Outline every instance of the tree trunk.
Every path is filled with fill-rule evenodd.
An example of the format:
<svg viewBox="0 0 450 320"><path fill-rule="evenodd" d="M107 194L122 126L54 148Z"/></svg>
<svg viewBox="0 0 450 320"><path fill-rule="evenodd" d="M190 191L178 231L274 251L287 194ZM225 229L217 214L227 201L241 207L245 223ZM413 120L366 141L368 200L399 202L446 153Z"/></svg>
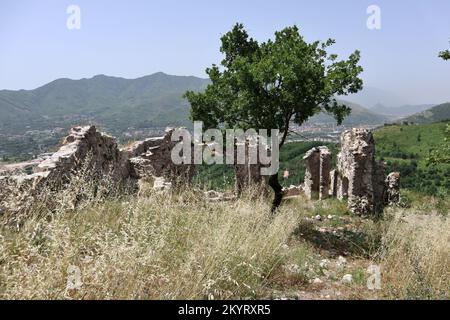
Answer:
<svg viewBox="0 0 450 320"><path fill-rule="evenodd" d="M278 180L278 173L274 175L272 175L269 179L269 186L273 189L274 193L275 193L274 198L272 205L272 213L275 213L278 208L280 207L283 197L283 193L282 191L283 189Z"/></svg>

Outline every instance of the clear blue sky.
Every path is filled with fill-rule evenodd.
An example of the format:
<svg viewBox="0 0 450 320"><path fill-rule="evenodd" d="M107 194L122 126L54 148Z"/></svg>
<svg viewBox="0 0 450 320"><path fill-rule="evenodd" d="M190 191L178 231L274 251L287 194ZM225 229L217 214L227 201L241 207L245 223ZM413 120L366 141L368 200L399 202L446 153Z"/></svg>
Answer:
<svg viewBox="0 0 450 320"><path fill-rule="evenodd" d="M335 52L345 56L355 49L362 50L365 85L392 91L414 103L450 101L450 62L445 62L437 58L438 52L449 47L450 29L450 0L398 0L394 1L382 0L327 0L304 1L296 0L259 1L253 0L168 0L162 1L112 0L108 1L88 0L0 0L0 89L32 89L58 78L65 77L76 79L87 78L100 74L134 78L160 71L177 75L192 75L205 77L205 68L220 60L219 37L230 29L235 22L243 22L253 36L259 40L265 40L273 35L274 31L289 25L297 24L308 41L323 40L329 37L336 38ZM381 30L369 30L366 26L367 15L366 10L371 3L381 7ZM81 29L69 31L66 26L67 15L66 10L71 3L81 8Z"/></svg>

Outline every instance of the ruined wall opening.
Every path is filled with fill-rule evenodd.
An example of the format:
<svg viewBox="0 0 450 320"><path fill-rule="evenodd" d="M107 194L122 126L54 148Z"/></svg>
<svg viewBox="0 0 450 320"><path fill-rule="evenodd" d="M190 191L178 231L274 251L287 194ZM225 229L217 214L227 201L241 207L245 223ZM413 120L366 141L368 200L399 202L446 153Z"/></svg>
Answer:
<svg viewBox="0 0 450 320"><path fill-rule="evenodd" d="M349 191L349 179L347 177L343 177L342 180L342 195L345 201L346 200L348 199Z"/></svg>

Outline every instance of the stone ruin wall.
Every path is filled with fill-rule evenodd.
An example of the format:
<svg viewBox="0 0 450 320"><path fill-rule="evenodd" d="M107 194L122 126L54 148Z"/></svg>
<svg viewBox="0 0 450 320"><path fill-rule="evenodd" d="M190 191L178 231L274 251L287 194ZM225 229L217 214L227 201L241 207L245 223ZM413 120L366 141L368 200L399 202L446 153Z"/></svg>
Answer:
<svg viewBox="0 0 450 320"><path fill-rule="evenodd" d="M329 197L330 183L330 175L332 160L332 155L327 147L318 147L308 151L304 158L306 165L304 187L304 191L307 197L311 199L325 199Z"/></svg>
<svg viewBox="0 0 450 320"><path fill-rule="evenodd" d="M375 161L375 142L371 132L364 129L354 129L351 131L347 131L342 134L341 141L341 151L338 155L337 160L337 197L341 200L348 199L349 207L351 211L357 214L365 215L372 214L379 210L376 206L382 201L384 188L379 186L380 179L384 184L384 165Z"/></svg>
<svg viewBox="0 0 450 320"><path fill-rule="evenodd" d="M358 215L372 215L383 210L384 205L398 203L399 199L400 177L399 173L394 173L385 178L385 163L375 161L375 142L372 134L369 130L361 129L355 129L344 132L341 137L341 151L337 157L337 168L332 170L331 165L332 157L327 147L320 147L310 150L304 157L306 166L304 192L309 199L324 199L330 196L343 200L347 200L351 212Z"/></svg>
<svg viewBox="0 0 450 320"><path fill-rule="evenodd" d="M174 165L171 159L171 151L176 142L171 141L172 130L167 131L165 136L136 142L123 149L119 149L114 137L98 132L94 126L72 128L59 150L46 158L32 163L33 174L6 174L0 170L0 214L5 211L19 211L39 198L39 191L50 186L54 192L60 190L70 181L70 177L78 171L90 154L89 166L98 177L108 176L116 183L130 182L138 188L140 179L153 179L155 188L164 189L191 183L195 170L194 165ZM352 212L359 215L369 215L381 210L385 204L395 204L400 202L400 173L391 173L386 179L384 163L375 161L375 143L371 132L363 129L354 129L344 133L341 138L341 151L338 156L337 169L332 169L332 155L327 147L320 147L310 150L304 157L306 167L304 187L294 187L284 191L287 196L296 196L303 191L309 199L325 199L329 197L335 197L342 200L348 200L349 207ZM236 191L238 195L246 186L263 183L264 179L260 173L261 165L245 164L234 166L236 175ZM28 169L31 163L26 163Z"/></svg>
<svg viewBox="0 0 450 320"><path fill-rule="evenodd" d="M240 195L242 191L251 186L261 186L262 183L264 183L264 176L261 175L261 170L263 167L259 160L259 151L257 154L256 164L250 163L250 158L249 154L251 149L258 150L260 146L259 147L258 141L250 141L246 140L245 143L236 141L234 152L234 158L237 163L237 148L240 146L244 146L245 154L245 164L234 164L235 178L235 194Z"/></svg>
<svg viewBox="0 0 450 320"><path fill-rule="evenodd" d="M38 201L43 190L50 189L57 192L64 189L74 176L78 174L82 166L88 166L90 172L100 179L109 179L115 184L119 185L127 183L137 191L142 180L152 181L155 190L167 190L191 184L195 171L195 165L174 165L171 158L172 148L179 142L172 142L171 137L174 130L168 130L163 137L150 138L145 140L136 142L122 149L119 148L114 138L98 131L95 126L73 127L69 134L62 142L60 150L43 158L20 164L14 164L9 171L0 169L0 215L4 212L19 212L33 205L34 201ZM261 165L246 164L242 165L235 165L236 183L236 191L239 195L246 186L262 183L263 179L260 173ZM33 173L27 174L23 171L31 169ZM249 150L246 146L246 155Z"/></svg>
<svg viewBox="0 0 450 320"><path fill-rule="evenodd" d="M94 126L72 128L69 135L64 139L59 150L43 161L33 163L33 174L9 174L0 171L0 214L5 211L12 212L18 212L31 205L35 201L39 201L40 192L46 188L50 188L54 191L62 190L69 183L71 178L84 165L88 165L91 172L101 179L107 176L116 184L130 183L137 188L139 179L151 177L162 180L164 185L174 186L179 185L181 181L186 184L191 183L195 168L191 165L175 166L171 160L171 151L174 144L171 140L172 131L167 131L165 137L153 138L135 143L124 149L119 148L114 138L105 134L98 132Z"/></svg>

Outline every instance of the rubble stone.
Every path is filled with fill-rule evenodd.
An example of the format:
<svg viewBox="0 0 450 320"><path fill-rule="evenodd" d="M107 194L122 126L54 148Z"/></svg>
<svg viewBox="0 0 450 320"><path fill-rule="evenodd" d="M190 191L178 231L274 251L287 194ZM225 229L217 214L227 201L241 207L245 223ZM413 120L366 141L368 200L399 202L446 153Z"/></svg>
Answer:
<svg viewBox="0 0 450 320"><path fill-rule="evenodd" d="M385 182L386 188L385 200L385 204L390 206L397 205L400 203L400 177L401 177L399 172L393 172L388 175Z"/></svg>

